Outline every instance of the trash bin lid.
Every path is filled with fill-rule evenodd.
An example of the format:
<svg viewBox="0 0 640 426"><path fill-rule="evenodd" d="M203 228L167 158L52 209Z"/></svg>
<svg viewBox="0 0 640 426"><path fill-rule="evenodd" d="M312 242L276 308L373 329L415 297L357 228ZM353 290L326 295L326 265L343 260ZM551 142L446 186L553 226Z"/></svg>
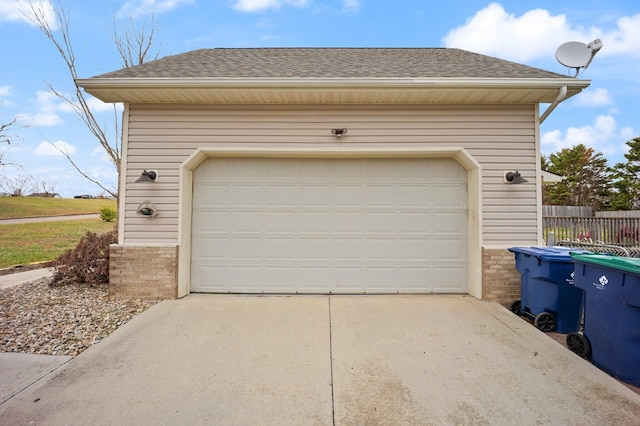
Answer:
<svg viewBox="0 0 640 426"><path fill-rule="evenodd" d="M569 253L590 253L586 250L584 250L567 247L551 246L544 246L542 247L512 247L507 250L516 253L521 253L535 256L547 261L564 262L573 262L573 259Z"/></svg>
<svg viewBox="0 0 640 426"><path fill-rule="evenodd" d="M607 254L581 253L570 253L573 259L581 262L594 264L620 270L638 275L640 275L640 258L633 258Z"/></svg>

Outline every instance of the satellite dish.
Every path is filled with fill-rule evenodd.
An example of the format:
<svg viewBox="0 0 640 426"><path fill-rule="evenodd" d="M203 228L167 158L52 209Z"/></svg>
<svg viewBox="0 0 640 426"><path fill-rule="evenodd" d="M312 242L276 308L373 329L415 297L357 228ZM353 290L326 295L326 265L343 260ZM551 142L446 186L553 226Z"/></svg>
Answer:
<svg viewBox="0 0 640 426"><path fill-rule="evenodd" d="M580 68L586 65L591 57L591 51L587 46L587 45L581 42L572 41L565 43L558 47L555 54L557 60L563 65L572 68Z"/></svg>
<svg viewBox="0 0 640 426"><path fill-rule="evenodd" d="M557 48L555 55L558 62L565 66L576 70L575 76L577 76L581 68L586 69L591 62L596 53L602 48L602 43L600 39L597 39L588 44L585 44L577 41L567 42Z"/></svg>

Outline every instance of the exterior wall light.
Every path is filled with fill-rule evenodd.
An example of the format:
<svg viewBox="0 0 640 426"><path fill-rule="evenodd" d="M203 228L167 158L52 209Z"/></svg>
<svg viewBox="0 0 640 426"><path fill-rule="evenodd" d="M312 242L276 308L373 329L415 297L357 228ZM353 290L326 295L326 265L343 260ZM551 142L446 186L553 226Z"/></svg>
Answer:
<svg viewBox="0 0 640 426"><path fill-rule="evenodd" d="M155 182L158 176L158 175L157 171L151 170L150 171L144 170L139 178L135 181L136 183L143 182Z"/></svg>
<svg viewBox="0 0 640 426"><path fill-rule="evenodd" d="M331 131L332 134L338 137L340 137L346 134L347 132L347 128L332 128Z"/></svg>
<svg viewBox="0 0 640 426"><path fill-rule="evenodd" d="M504 172L503 179L505 184L519 184L529 182L517 171L506 171L508 172Z"/></svg>
<svg viewBox="0 0 640 426"><path fill-rule="evenodd" d="M149 201L144 201L136 210L137 215L150 218L150 217L154 217L158 216L158 212L154 204Z"/></svg>

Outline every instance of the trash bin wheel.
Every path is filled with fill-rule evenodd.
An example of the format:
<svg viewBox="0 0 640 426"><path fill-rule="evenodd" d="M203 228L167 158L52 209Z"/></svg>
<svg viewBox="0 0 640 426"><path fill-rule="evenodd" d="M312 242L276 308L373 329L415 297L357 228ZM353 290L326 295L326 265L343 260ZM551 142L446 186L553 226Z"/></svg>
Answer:
<svg viewBox="0 0 640 426"><path fill-rule="evenodd" d="M535 317L534 324L538 329L544 332L550 332L555 330L557 324L556 319L554 315L548 312L542 312Z"/></svg>
<svg viewBox="0 0 640 426"><path fill-rule="evenodd" d="M567 347L573 352L580 356L580 357L587 358L591 355L591 346L588 340L585 336L581 334L576 332L572 332L567 335L566 340Z"/></svg>
<svg viewBox="0 0 640 426"><path fill-rule="evenodd" d="M521 300L517 300L513 302L510 307L511 312L516 313L514 314L520 315L522 314L521 309L522 303L521 305Z"/></svg>

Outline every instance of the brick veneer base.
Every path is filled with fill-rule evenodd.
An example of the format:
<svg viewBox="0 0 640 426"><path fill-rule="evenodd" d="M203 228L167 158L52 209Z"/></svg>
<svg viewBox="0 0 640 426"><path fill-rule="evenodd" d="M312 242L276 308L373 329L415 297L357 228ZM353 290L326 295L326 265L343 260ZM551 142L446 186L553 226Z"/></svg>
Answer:
<svg viewBox="0 0 640 426"><path fill-rule="evenodd" d="M175 299L177 295L177 272L178 246L142 246L110 245L109 295L114 298L131 299Z"/></svg>
<svg viewBox="0 0 640 426"><path fill-rule="evenodd" d="M178 246L142 246L110 245L110 278L109 293L112 298L164 299L172 299L177 297L177 272ZM494 301L509 307L513 301L520 299L520 275L515 268L514 254L505 249L482 249L482 266L483 300Z"/></svg>
<svg viewBox="0 0 640 426"><path fill-rule="evenodd" d="M521 285L521 278L519 273L515 268L515 261L514 254L505 249L482 249L482 273L483 295L484 300L497 302L505 306L509 307L513 301L520 299Z"/></svg>

